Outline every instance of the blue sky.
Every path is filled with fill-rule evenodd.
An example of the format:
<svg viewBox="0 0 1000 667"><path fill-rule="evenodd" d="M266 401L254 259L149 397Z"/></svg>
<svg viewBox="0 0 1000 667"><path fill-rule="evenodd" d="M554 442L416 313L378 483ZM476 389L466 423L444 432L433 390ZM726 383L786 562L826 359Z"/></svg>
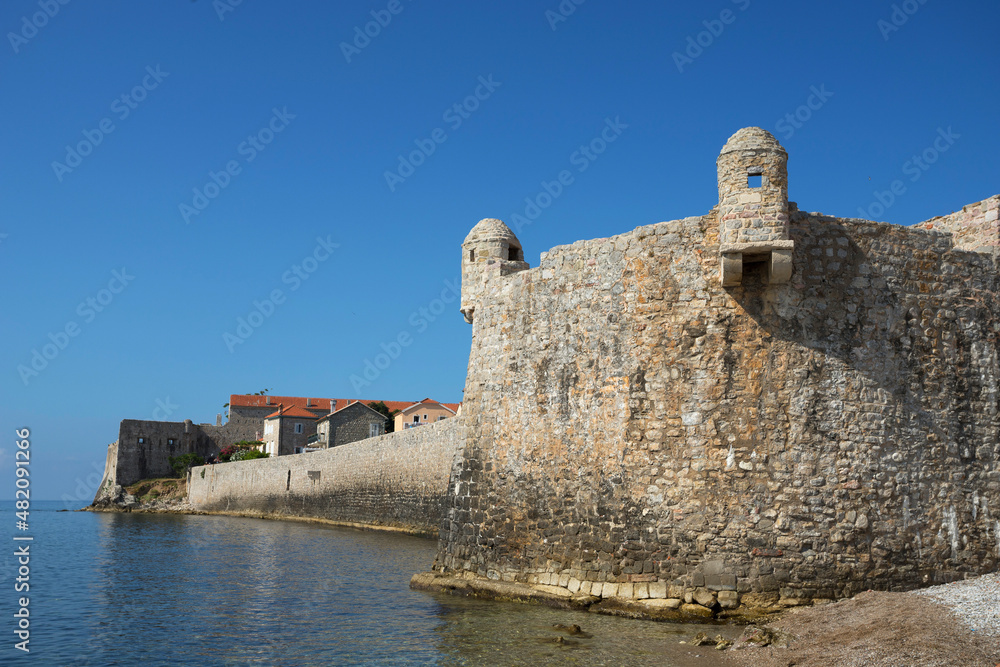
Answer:
<svg viewBox="0 0 1000 667"><path fill-rule="evenodd" d="M452 301L465 233L482 217L525 220L516 229L530 264L549 247L708 211L717 202L715 158L728 137L743 126L758 125L773 132L789 152L789 197L806 210L911 224L1000 192L1000 46L995 38L1000 6L991 2L909 2L767 3L756 0L701 2L388 2L184 0L151 3L8 0L0 5L1 151L0 278L3 282L0 495L12 498L14 430L31 428L34 496L83 506L93 497L106 450L123 418L213 421L231 393L255 392L323 397L461 400L471 332ZM364 377L365 367L404 332L413 339L388 366ZM885 194L898 179L905 189L890 204ZM566 169L573 179L560 190L551 184Z"/></svg>

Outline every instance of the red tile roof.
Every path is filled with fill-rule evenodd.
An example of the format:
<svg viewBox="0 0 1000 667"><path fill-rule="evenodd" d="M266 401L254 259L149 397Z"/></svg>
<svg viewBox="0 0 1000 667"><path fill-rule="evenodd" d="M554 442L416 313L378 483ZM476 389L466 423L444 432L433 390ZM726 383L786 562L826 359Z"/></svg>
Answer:
<svg viewBox="0 0 1000 667"><path fill-rule="evenodd" d="M423 404L429 404L440 405L447 408L453 412L457 413L461 403L442 403L429 398L426 398L418 402L407 405L404 410Z"/></svg>
<svg viewBox="0 0 1000 667"><path fill-rule="evenodd" d="M330 410L331 398L315 398L257 395L230 395L230 406L253 407L272 407L276 409L279 404L283 404L286 408L297 407L313 410ZM311 403L308 407L306 402Z"/></svg>
<svg viewBox="0 0 1000 667"><path fill-rule="evenodd" d="M334 399L336 403L334 411L339 410L353 402L358 401L370 406L370 403L379 402L379 400L343 399ZM401 411L409 406L413 405L413 401L382 401L390 411L397 410Z"/></svg>
<svg viewBox="0 0 1000 667"><path fill-rule="evenodd" d="M276 410L279 404L284 405L287 413L289 409L293 407L314 411L334 412L343 408L356 400L368 405L379 400L313 398L280 396L254 395L230 395L230 406L249 407L270 407ZM409 401L382 401L390 411L397 410L402 411L419 403L438 403L430 398L426 398L419 402ZM451 410L457 412L462 403L439 403Z"/></svg>
<svg viewBox="0 0 1000 667"><path fill-rule="evenodd" d="M292 407L277 411L264 418L267 419L271 419L279 416L283 417L300 418L317 419L316 415L308 410L297 406L292 406Z"/></svg>
<svg viewBox="0 0 1000 667"><path fill-rule="evenodd" d="M352 400L344 403L343 407L339 407L334 413L330 413L321 417L320 417L318 421L323 421L331 418L334 414L354 405L359 404L363 405L373 412L378 412L371 408L367 402L355 400Z"/></svg>

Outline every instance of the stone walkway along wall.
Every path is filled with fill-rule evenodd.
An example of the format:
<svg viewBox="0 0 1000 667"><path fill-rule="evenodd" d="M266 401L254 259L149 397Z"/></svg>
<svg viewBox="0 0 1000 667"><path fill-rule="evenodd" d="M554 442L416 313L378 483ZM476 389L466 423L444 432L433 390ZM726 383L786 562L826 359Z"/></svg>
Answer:
<svg viewBox="0 0 1000 667"><path fill-rule="evenodd" d="M719 243L717 213L651 225L616 237L579 242L543 253L540 266L493 282L477 304L463 411L469 437L453 479L434 572L445 575L549 585L606 598L675 598L713 608L791 605L849 596L865 589L908 589L996 569L1000 558L1000 418L998 408L1000 326L997 267L991 255L954 249L951 234L800 212L790 204L794 272L788 285L764 285L761 266L746 265L743 285L724 290L718 282Z"/></svg>
<svg viewBox="0 0 1000 667"><path fill-rule="evenodd" d="M464 443L465 430L460 417L316 452L196 467L190 471L188 500L196 509L238 514L314 518L343 523L394 528L436 536L454 457Z"/></svg>

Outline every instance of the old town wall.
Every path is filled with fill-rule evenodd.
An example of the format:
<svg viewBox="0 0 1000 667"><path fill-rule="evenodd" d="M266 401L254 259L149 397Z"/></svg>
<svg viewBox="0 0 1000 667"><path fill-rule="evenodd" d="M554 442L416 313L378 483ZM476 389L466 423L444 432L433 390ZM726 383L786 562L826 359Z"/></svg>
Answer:
<svg viewBox="0 0 1000 667"><path fill-rule="evenodd" d="M460 417L315 452L197 467L189 473L189 502L198 510L279 517L299 517L320 519L337 523L394 528L417 533L437 535L454 458L465 442L465 428Z"/></svg>
<svg viewBox="0 0 1000 667"><path fill-rule="evenodd" d="M671 598L710 609L799 604L844 597L868 588L905 589L993 570L1000 561L1000 445L997 266L990 254L957 250L951 234L800 212L789 204L794 272L788 284L768 285L764 262L745 264L742 284L724 289L720 283L718 214L650 225L612 238L578 242L543 253L541 266L490 282L477 303L463 410L469 436L454 472L434 568L435 574L556 586L570 594L627 599Z"/></svg>

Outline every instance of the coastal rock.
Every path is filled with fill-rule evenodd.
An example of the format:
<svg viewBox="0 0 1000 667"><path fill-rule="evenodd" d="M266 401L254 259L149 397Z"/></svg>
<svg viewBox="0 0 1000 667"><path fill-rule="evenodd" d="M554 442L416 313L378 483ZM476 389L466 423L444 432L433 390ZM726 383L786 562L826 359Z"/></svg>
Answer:
<svg viewBox="0 0 1000 667"><path fill-rule="evenodd" d="M689 616L701 618L712 618L714 614L712 610L699 604L681 604L680 609L681 613Z"/></svg>
<svg viewBox="0 0 1000 667"><path fill-rule="evenodd" d="M734 591L719 591L717 595L719 606L723 609L736 609L739 605L738 594Z"/></svg>
<svg viewBox="0 0 1000 667"><path fill-rule="evenodd" d="M135 497L127 492L122 486L116 484L105 487L100 490L91 507L98 510L113 511L129 511L135 508L139 507L139 503Z"/></svg>
<svg viewBox="0 0 1000 667"><path fill-rule="evenodd" d="M641 600L640 603L645 606L654 609L676 610L682 605L682 600L675 598L670 598L666 599L649 599Z"/></svg>
<svg viewBox="0 0 1000 667"><path fill-rule="evenodd" d="M693 646L698 646L709 645L714 643L714 641L710 639L705 632L698 632L694 638L691 642Z"/></svg>
<svg viewBox="0 0 1000 667"><path fill-rule="evenodd" d="M697 588L693 594L693 600L698 604L705 607L710 608L714 606L716 602L715 594L705 588Z"/></svg>
<svg viewBox="0 0 1000 667"><path fill-rule="evenodd" d="M787 648L789 643L790 637L787 633L767 627L755 626L751 625L746 627L741 635L733 645L733 649L737 650L754 647L775 646L781 648Z"/></svg>

